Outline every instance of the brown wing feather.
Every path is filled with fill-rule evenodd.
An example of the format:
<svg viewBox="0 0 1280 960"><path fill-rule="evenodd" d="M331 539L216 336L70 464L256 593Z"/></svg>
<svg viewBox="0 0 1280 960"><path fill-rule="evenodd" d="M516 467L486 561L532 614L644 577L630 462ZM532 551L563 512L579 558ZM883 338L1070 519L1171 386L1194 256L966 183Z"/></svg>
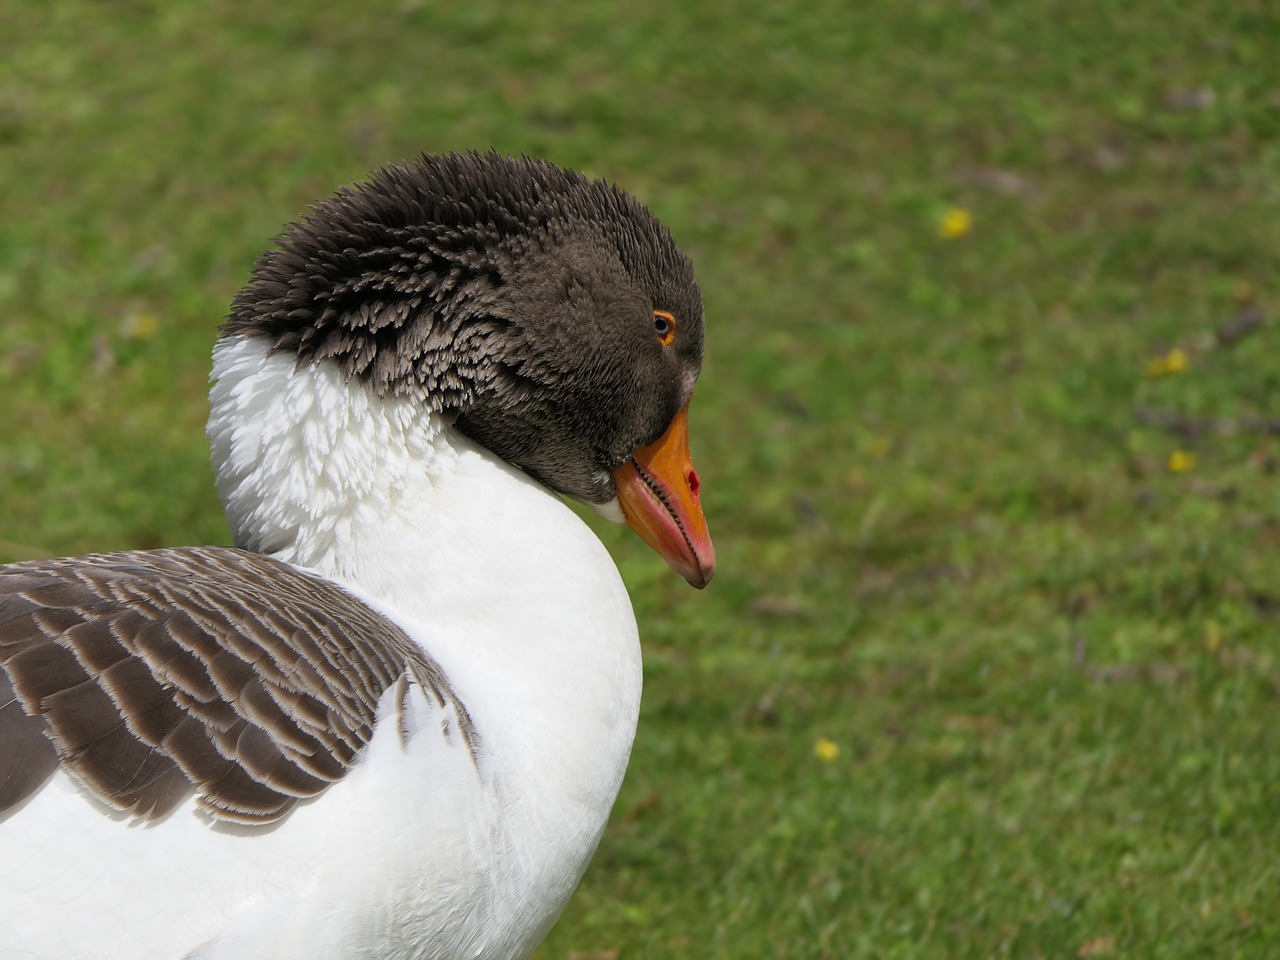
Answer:
<svg viewBox="0 0 1280 960"><path fill-rule="evenodd" d="M345 774L372 736L377 702L390 687L401 707L410 680L455 714L467 749L476 749L470 719L440 670L395 624L334 584L258 553L217 547L131 552L27 562L0 567L0 813L23 801L61 764L99 799L143 818L163 816L195 790L203 807L222 819L253 823L277 820L303 797L314 796Z"/></svg>

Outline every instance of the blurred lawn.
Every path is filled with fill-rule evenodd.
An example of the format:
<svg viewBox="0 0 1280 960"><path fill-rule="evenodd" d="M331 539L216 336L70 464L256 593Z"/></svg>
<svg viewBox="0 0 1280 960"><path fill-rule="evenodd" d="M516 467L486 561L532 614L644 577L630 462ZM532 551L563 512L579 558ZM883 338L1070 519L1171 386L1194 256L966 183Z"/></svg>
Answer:
<svg viewBox="0 0 1280 960"><path fill-rule="evenodd" d="M706 595L691 592L625 531L600 527L631 585L646 642L646 699L630 774L599 856L538 958L1280 957L1280 749L1280 505L1276 493L1280 422L1276 268L1280 234L1280 11L1264 0L1004 3L997 0L691 4L173 3L59 1L0 9L0 558L227 540L202 437L209 350L217 324L259 249L309 201L377 165L425 150L488 148L534 154L614 180L650 203L696 261L708 307L710 351L693 415L694 445L721 569Z"/></svg>

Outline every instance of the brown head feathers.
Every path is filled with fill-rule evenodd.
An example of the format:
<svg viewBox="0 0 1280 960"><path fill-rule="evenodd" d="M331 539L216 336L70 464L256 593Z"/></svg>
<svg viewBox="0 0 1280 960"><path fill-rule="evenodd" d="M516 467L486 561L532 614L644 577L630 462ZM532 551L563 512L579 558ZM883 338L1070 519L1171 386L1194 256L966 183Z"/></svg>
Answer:
<svg viewBox="0 0 1280 960"><path fill-rule="evenodd" d="M643 205L611 184L536 159L469 153L422 156L406 164L389 166L315 204L256 264L251 281L236 298L222 336L266 337L275 351L297 353L299 367L329 361L378 396L418 398L437 412L457 417L459 428L560 491L599 503L612 497L612 485L602 473L661 432L687 399L703 358L702 302L692 269L664 226ZM679 341L666 349L653 335L653 311L665 311L679 318Z"/></svg>

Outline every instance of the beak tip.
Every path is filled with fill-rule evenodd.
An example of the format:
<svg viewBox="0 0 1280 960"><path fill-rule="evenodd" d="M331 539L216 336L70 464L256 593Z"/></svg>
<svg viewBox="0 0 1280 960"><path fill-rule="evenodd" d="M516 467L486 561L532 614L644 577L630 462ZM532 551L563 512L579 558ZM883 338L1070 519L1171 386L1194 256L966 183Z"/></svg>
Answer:
<svg viewBox="0 0 1280 960"><path fill-rule="evenodd" d="M696 589L702 590L708 585L715 573L715 563L714 560L706 564L699 562L683 574L687 582Z"/></svg>

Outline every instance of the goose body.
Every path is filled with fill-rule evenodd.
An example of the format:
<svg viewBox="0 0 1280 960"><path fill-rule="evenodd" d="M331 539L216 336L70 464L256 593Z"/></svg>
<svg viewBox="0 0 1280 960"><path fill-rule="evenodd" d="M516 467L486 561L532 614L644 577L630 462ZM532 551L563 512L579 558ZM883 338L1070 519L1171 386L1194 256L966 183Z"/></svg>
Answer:
<svg viewBox="0 0 1280 960"><path fill-rule="evenodd" d="M682 427L701 356L701 306L686 265L651 215L616 190L534 161L473 155L423 158L322 203L261 261L215 348L209 438L236 547L181 548L12 564L0 573L0 956L19 958L219 958L527 958L559 914L596 848L623 777L637 718L642 678L637 630L628 595L606 550L558 494L573 495L630 524L696 586L706 582L714 564ZM664 330L669 316L692 341L680 356ZM659 341L655 352L631 327Z"/></svg>

